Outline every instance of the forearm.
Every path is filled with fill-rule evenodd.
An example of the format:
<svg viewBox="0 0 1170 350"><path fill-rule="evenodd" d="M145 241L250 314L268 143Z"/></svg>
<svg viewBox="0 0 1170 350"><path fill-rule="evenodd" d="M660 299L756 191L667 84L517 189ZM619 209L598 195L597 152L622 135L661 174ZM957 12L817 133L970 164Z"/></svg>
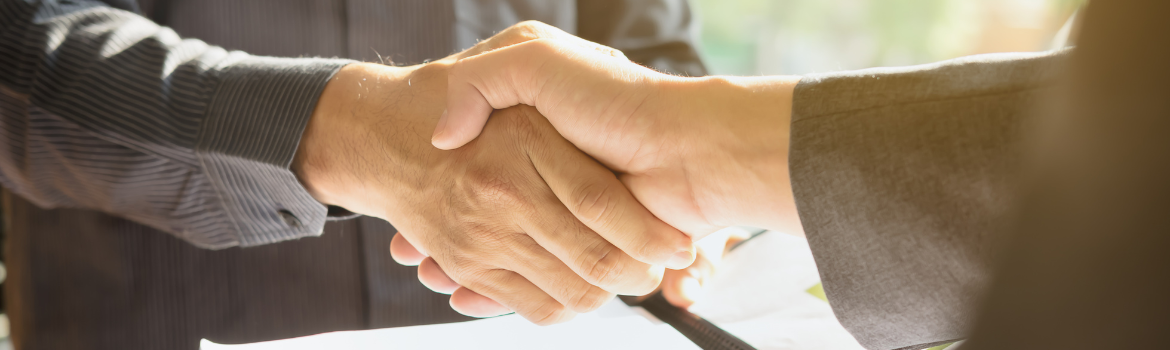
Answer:
<svg viewBox="0 0 1170 350"><path fill-rule="evenodd" d="M258 57L224 50L196 40L185 40L133 13L112 9L101 3L84 1L71 3L6 1L0 24L4 53L0 58L0 85L3 90L4 151L0 152L0 177L9 188L43 206L82 207L110 212L171 232L197 245L216 248L259 244L318 234L324 220L325 208L311 198L287 168L321 88L334 71L349 61Z"/></svg>

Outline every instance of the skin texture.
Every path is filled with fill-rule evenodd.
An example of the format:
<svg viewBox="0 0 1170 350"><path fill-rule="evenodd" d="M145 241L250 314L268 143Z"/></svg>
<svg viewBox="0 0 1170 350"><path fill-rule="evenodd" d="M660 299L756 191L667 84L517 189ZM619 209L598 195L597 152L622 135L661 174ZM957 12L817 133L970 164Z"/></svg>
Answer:
<svg viewBox="0 0 1170 350"><path fill-rule="evenodd" d="M433 63L405 68L359 63L344 67L326 87L304 134L292 169L318 201L393 222L400 231L390 247L395 259L406 264L419 264L420 280L434 291L452 294L452 307L466 315L486 317L513 311L538 324L558 323L578 313L595 309L618 293L638 295L652 291L662 278L663 266L684 267L691 264L696 253L689 237L658 219L639 203L612 172L576 148L557 133L551 124L531 107L519 107L495 112L480 138L455 151L444 151L430 147L429 138L445 106L448 70L456 60L515 43L560 34L531 23L504 32L468 51ZM607 57L624 60L619 52L583 40L566 37L562 40Z"/></svg>
<svg viewBox="0 0 1170 350"><path fill-rule="evenodd" d="M432 136L432 144L441 149L455 149L476 138L492 110L518 105L534 106L569 141L617 173L620 180L655 215L697 240L721 228L736 225L759 227L804 236L791 191L787 160L792 93L800 77L719 77L685 78L666 75L632 63L580 48L558 39L537 39L457 61L451 69L448 85L448 108ZM683 308L694 303L699 284L714 271L718 260L701 256L687 270L668 270L662 286L666 299Z"/></svg>
<svg viewBox="0 0 1170 350"><path fill-rule="evenodd" d="M491 110L522 104L536 107L566 139L619 174L619 178L652 213L697 239L720 228L735 225L753 226L802 235L787 172L787 151L792 92L799 77L722 77L682 78L662 74L630 62L584 50L555 39L534 40L458 61L449 74L448 112L431 138L434 145L442 149L454 149L475 138Z"/></svg>

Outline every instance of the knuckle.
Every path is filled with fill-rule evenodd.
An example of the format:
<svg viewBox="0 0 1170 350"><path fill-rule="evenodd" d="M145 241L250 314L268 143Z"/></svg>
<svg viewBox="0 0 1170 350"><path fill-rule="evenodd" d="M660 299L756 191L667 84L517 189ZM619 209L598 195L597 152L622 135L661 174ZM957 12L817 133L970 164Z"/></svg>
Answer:
<svg viewBox="0 0 1170 350"><path fill-rule="evenodd" d="M491 206L520 204L525 202L521 190L516 184L497 174L486 172L482 172L468 176L471 183L470 189L471 193L470 198L478 203Z"/></svg>
<svg viewBox="0 0 1170 350"><path fill-rule="evenodd" d="M554 27L542 22L535 20L525 20L514 25L513 28L517 29L521 31L532 32L539 32L546 31Z"/></svg>
<svg viewBox="0 0 1170 350"><path fill-rule="evenodd" d="M597 288L590 287L578 289L578 294L570 301L570 307L575 311L581 313L593 311L599 308L612 297L609 293Z"/></svg>
<svg viewBox="0 0 1170 350"><path fill-rule="evenodd" d="M584 271L586 280L595 285L604 287L608 286L612 287L618 284L624 271L624 267L620 260L621 253L616 248L607 243L601 244L596 248L590 249L591 253L586 253L585 260L581 266L585 266Z"/></svg>
<svg viewBox="0 0 1170 350"><path fill-rule="evenodd" d="M634 245L627 253L639 261L646 261L655 258L659 253L661 246L649 239L650 235L646 234L638 235L637 241Z"/></svg>
<svg viewBox="0 0 1170 350"><path fill-rule="evenodd" d="M538 306L532 313L530 320L535 324L542 326L554 325L562 320L564 315L567 311L565 307L555 302L543 302L542 305Z"/></svg>
<svg viewBox="0 0 1170 350"><path fill-rule="evenodd" d="M454 279L461 286L478 291L492 290L494 286L501 285L507 278L499 275L495 270L487 268L473 268L468 270L462 275L464 280Z"/></svg>
<svg viewBox="0 0 1170 350"><path fill-rule="evenodd" d="M445 247L448 262L453 266L449 276L455 279L457 274L459 278L469 281L480 281L484 279L483 274L499 265L501 259L508 259L507 255L516 249L517 236L500 230L499 225L480 222L468 222L463 225L469 228L457 234L458 238Z"/></svg>
<svg viewBox="0 0 1170 350"><path fill-rule="evenodd" d="M537 20L525 20L516 24L516 26L523 27L532 27L543 28L550 27L549 25Z"/></svg>
<svg viewBox="0 0 1170 350"><path fill-rule="evenodd" d="M628 61L629 61L629 58L620 50L606 47L609 51L608 54L613 57Z"/></svg>
<svg viewBox="0 0 1170 350"><path fill-rule="evenodd" d="M440 265L444 272L453 280L462 285L479 281L483 279L483 270L478 268L478 264L472 259L467 258L461 254L453 254L446 259L445 263Z"/></svg>
<svg viewBox="0 0 1170 350"><path fill-rule="evenodd" d="M513 44L517 44L517 48L522 52L520 55L526 58L531 58L557 56L558 52L562 49L561 44L558 40L542 37L532 37L525 40L518 40Z"/></svg>
<svg viewBox="0 0 1170 350"><path fill-rule="evenodd" d="M627 239L620 241L623 251L642 262L653 258L659 254L663 246L654 241L651 232L644 232L639 229L637 224L629 222L628 211L620 210L622 196L618 191L623 189L607 182L582 182L577 185L572 192L575 199L570 209L583 221L592 223L602 231L618 233L625 233Z"/></svg>
<svg viewBox="0 0 1170 350"><path fill-rule="evenodd" d="M608 227L612 222L606 219L611 219L616 213L615 209L619 197L614 193L615 190L613 185L606 183L586 181L578 184L574 187L571 193L576 200L573 203L571 210L583 219Z"/></svg>
<svg viewBox="0 0 1170 350"><path fill-rule="evenodd" d="M500 46L504 46L537 39L549 36L546 34L549 30L550 25L534 20L527 20L514 25L502 32Z"/></svg>

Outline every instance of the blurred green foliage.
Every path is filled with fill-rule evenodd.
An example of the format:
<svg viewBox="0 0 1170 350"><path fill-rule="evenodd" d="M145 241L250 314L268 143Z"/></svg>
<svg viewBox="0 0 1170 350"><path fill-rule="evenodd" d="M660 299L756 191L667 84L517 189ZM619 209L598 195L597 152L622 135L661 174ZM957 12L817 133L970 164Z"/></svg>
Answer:
<svg viewBox="0 0 1170 350"><path fill-rule="evenodd" d="M693 0L701 25L700 48L713 73L739 75L774 74L803 74L809 70L852 69L875 66L925 63L968 54L983 29L980 14L986 9L988 1L999 1L998 6L1019 6L1023 9L1035 9L1039 6L1057 16L1068 14L1083 4L1085 0Z"/></svg>

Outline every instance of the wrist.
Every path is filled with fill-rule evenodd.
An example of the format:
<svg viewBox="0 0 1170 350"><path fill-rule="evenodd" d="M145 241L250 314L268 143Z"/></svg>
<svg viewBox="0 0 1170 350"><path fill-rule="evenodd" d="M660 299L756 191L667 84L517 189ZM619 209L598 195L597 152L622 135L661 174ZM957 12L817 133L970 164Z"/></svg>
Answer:
<svg viewBox="0 0 1170 350"><path fill-rule="evenodd" d="M680 143L703 146L678 147L686 152L681 157L689 174L695 174L692 185L704 208L718 224L727 226L738 225L759 227L796 233L801 232L795 209L788 171L788 147L793 89L800 79L792 76L746 77L713 76L700 78L685 79L679 111L680 118L689 120L690 127L682 128L686 135L678 137Z"/></svg>
<svg viewBox="0 0 1170 350"><path fill-rule="evenodd" d="M403 68L367 63L353 63L342 68L332 77L322 92L312 115L304 131L293 162L290 167L307 191L322 204L349 207L349 200L360 185L361 177L352 166L355 154L364 142L361 138L369 133L354 132L368 129L371 124L376 122L368 112L370 99L394 89L397 80L408 74ZM382 108L389 110L395 107L382 105ZM375 102L383 102L391 99L380 99Z"/></svg>
<svg viewBox="0 0 1170 350"><path fill-rule="evenodd" d="M369 63L355 63L342 68L326 86L304 132L292 168L308 192L321 203L340 206L358 213L382 218L388 203L394 202L393 191L416 186L426 180L419 177L430 164L431 148L424 146L442 110L445 100L447 63L433 62L428 64L405 67L395 67Z"/></svg>

